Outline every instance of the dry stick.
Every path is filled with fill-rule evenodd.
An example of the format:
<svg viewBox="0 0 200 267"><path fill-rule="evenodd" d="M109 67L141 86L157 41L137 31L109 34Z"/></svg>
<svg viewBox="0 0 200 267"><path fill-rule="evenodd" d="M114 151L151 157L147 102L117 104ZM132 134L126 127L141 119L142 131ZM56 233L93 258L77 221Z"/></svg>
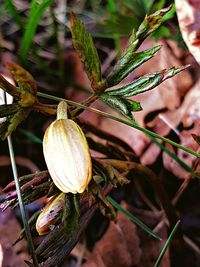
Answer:
<svg viewBox="0 0 200 267"><path fill-rule="evenodd" d="M181 185L175 195L172 201L173 205L176 205L178 201L186 189L189 184L191 180L191 178L186 178L188 179L184 179L183 183Z"/></svg>
<svg viewBox="0 0 200 267"><path fill-rule="evenodd" d="M157 212L159 211L148 198L148 196L147 198L143 190L142 189L141 185L136 178L135 180L134 178L134 181L136 188L137 191L144 202L153 212Z"/></svg>

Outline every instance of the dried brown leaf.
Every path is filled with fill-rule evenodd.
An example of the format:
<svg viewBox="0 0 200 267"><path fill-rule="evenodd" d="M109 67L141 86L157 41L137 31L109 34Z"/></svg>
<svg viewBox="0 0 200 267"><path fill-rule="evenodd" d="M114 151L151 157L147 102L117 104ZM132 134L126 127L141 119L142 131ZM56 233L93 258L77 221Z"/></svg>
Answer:
<svg viewBox="0 0 200 267"><path fill-rule="evenodd" d="M12 209L7 209L7 210L3 212L0 209L0 243L1 249L0 253L2 257L2 265L0 265L0 266L19 267L25 267L27 266L24 261L25 260L30 260L30 256L27 253L27 245L25 240L20 241L19 243L12 247L12 243L16 240L17 240L20 234L20 227L15 217L14 218L14 213Z"/></svg>
<svg viewBox="0 0 200 267"><path fill-rule="evenodd" d="M184 40L188 48L198 63L200 63L200 1L196 0L189 0L191 1L185 0L175 0L177 15L181 32Z"/></svg>
<svg viewBox="0 0 200 267"><path fill-rule="evenodd" d="M102 267L107 266L105 267L110 267L114 266L119 267L123 266L124 267L128 267L137 266L140 260L141 255L140 242L137 233L136 226L128 219L122 214L118 213L117 219L117 223L111 222L109 227L104 235L100 241L96 243L93 252L87 258L87 262L82 266L86 267L93 266Z"/></svg>

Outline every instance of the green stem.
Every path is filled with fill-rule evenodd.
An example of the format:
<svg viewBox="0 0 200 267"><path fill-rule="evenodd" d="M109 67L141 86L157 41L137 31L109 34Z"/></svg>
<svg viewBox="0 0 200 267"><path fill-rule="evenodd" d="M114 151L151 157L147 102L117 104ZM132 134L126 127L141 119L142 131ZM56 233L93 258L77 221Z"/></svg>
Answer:
<svg viewBox="0 0 200 267"><path fill-rule="evenodd" d="M23 200L19 183L17 168L15 160L14 152L12 143L11 136L8 136L7 141L8 139L9 155L10 153L11 163L12 169L17 193L19 204L21 214L24 227L30 250L30 251L32 255L33 261L35 267L39 266L38 264L37 257L35 253L35 251L31 234L30 228L28 222L28 217L26 213L25 206Z"/></svg>
<svg viewBox="0 0 200 267"><path fill-rule="evenodd" d="M83 109L87 109L91 111L101 115L107 118L120 122L138 130L143 132L147 135L161 140L170 144L188 153L197 157L198 158L200 158L200 154L181 145L171 140L149 130L142 127L131 121L127 121L118 117L116 117L105 112L98 110L94 108L88 107L84 105L70 100L66 100L66 99L50 95L44 93L38 92L37 95L45 98L57 101L64 101L68 103L70 105L82 108Z"/></svg>

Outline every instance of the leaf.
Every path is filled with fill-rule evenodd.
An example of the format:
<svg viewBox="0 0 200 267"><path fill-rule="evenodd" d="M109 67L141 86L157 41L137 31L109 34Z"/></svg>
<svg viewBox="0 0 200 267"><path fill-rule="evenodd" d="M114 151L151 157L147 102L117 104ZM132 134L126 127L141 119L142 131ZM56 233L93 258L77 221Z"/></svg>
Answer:
<svg viewBox="0 0 200 267"><path fill-rule="evenodd" d="M139 227L145 231L150 235L158 240L161 240L161 238L148 227L145 225L139 220L128 211L126 210L115 201L114 199L109 196L107 196L107 200L119 211L121 212L137 225Z"/></svg>
<svg viewBox="0 0 200 267"><path fill-rule="evenodd" d="M123 55L125 56L119 60L115 66L112 71L108 76L106 80L107 80L107 83L108 87L114 86L120 82L131 72L142 64L147 61L154 56L154 55L160 48L160 46L155 46L155 47L145 50L141 52L135 53L131 51L127 51L127 54Z"/></svg>
<svg viewBox="0 0 200 267"><path fill-rule="evenodd" d="M0 105L0 118L6 117L7 116L15 114L18 110L19 108L20 107L16 104L10 104L6 105L6 104L4 105Z"/></svg>
<svg viewBox="0 0 200 267"><path fill-rule="evenodd" d="M101 80L101 72L100 61L98 56L97 51L94 45L91 35L87 33L84 25L83 22L78 19L77 18L72 12L71 14L70 20L71 22L71 28L72 40L74 48L76 49L80 56L81 60L83 63L88 77L91 82L92 86L95 88L97 85Z"/></svg>
<svg viewBox="0 0 200 267"><path fill-rule="evenodd" d="M18 84L20 89L33 94L36 95L37 89L37 85L31 74L23 68L17 64L13 63L7 63L7 66L12 75L14 79Z"/></svg>
<svg viewBox="0 0 200 267"><path fill-rule="evenodd" d="M83 263L82 267L121 267L140 266L139 264L142 254L143 249L141 245L141 241L138 234L136 225L130 221L126 216L119 212L115 221L115 222L111 221L106 231L100 240L96 242L91 252L86 251L84 255L85 262ZM81 248L81 250L76 257L80 257L79 256L81 252L85 248ZM76 252L74 250L72 253Z"/></svg>
<svg viewBox="0 0 200 267"><path fill-rule="evenodd" d="M133 119L132 113L130 112L134 111L137 111L142 110L140 103L136 102L132 100L127 99L117 96L110 96L109 94L105 93L100 96L100 99L116 111L123 115L124 116L130 119Z"/></svg>
<svg viewBox="0 0 200 267"><path fill-rule="evenodd" d="M174 236L177 230L180 223L180 221L178 221L175 225L171 233L170 232L169 238L168 238L166 243L165 244L165 245L162 250L154 266L155 267L159 267L163 258L164 255L166 251L171 243Z"/></svg>
<svg viewBox="0 0 200 267"><path fill-rule="evenodd" d="M134 56L135 52L146 38L151 34L161 25L163 16L171 9L171 5L169 7L156 12L148 16L147 15L135 34L135 30L133 32L129 39L129 43L116 65L117 70L116 71L114 67L113 73L110 74L107 82L109 87L115 85L125 78L132 70L140 65L152 57L155 52L160 49L157 47L155 47L151 50L147 50L147 59L143 61L141 57L145 56L145 51L141 52L142 54L138 53L137 56L140 58L138 63L135 67L131 67L131 64L134 60ZM126 70L126 68L130 68L130 70ZM120 72L122 72L121 77L120 76ZM141 63L139 65L139 63L141 59Z"/></svg>
<svg viewBox="0 0 200 267"><path fill-rule="evenodd" d="M21 133L34 143L41 144L43 143L42 139L41 139L37 136L31 132L27 130L25 130L21 128L20 128L17 130Z"/></svg>
<svg viewBox="0 0 200 267"><path fill-rule="evenodd" d="M8 63L7 66L9 70L13 76L14 79L18 84L20 91L20 101L18 101L19 105L22 107L29 107L33 105L36 101L37 87L37 85L31 74L25 70L25 69L18 65L14 63Z"/></svg>
<svg viewBox="0 0 200 267"><path fill-rule="evenodd" d="M151 73L143 76L134 81L134 82L120 88L106 92L111 96L119 96L128 97L142 93L153 89L161 83L167 79L172 77L182 71L186 69L188 66L183 66L185 67L172 67L171 69L165 70L165 69L159 72Z"/></svg>
<svg viewBox="0 0 200 267"><path fill-rule="evenodd" d="M13 130L25 119L26 119L30 112L32 107L37 100L36 93L37 95L37 86L35 81L32 76L28 72L18 65L14 63L8 63L7 66L12 75L13 75L14 79L18 84L19 88L14 86L8 82L4 78L4 77L0 75L0 85L4 91L10 94L14 97L14 102L10 105L0 105L0 117L7 117L5 122L0 123L0 138L3 140L10 135ZM5 103L5 101L2 102Z"/></svg>
<svg viewBox="0 0 200 267"><path fill-rule="evenodd" d="M75 230L78 224L79 216L79 212L78 214L74 205L72 205L70 213L68 217L67 216L66 229L65 233L67 238L71 237L71 236Z"/></svg>
<svg viewBox="0 0 200 267"><path fill-rule="evenodd" d="M169 11L170 11L171 7L170 5L169 7L162 9L150 15L147 15L137 31L135 37L136 35L137 42L136 47L138 47L144 40L145 39L152 33L161 25L163 16Z"/></svg>
<svg viewBox="0 0 200 267"><path fill-rule="evenodd" d="M177 15L182 36L188 48L198 63L200 64L200 39L199 35L200 15L200 2L198 1L177 0L175 0Z"/></svg>
<svg viewBox="0 0 200 267"><path fill-rule="evenodd" d="M35 1L33 0L31 3L31 8L30 13L27 24L26 25L26 29L23 36L20 47L19 52L19 56L22 63L26 64L27 60L27 55L33 41L34 35L36 31L38 24L43 14L46 9L52 2L52 0Z"/></svg>
<svg viewBox="0 0 200 267"><path fill-rule="evenodd" d="M3 140L5 140L15 129L24 119L26 119L29 114L31 110L27 108L25 109L20 108L17 113L16 113L12 116L8 116L6 121L0 124L0 138Z"/></svg>

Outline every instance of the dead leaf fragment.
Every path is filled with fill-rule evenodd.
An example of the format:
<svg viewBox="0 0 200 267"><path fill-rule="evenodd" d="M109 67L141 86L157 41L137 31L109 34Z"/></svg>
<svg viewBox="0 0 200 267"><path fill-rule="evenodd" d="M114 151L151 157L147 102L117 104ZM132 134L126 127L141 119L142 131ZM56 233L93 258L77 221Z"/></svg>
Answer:
<svg viewBox="0 0 200 267"><path fill-rule="evenodd" d="M177 15L181 32L184 40L188 48L198 63L200 64L200 2L197 0L189 0L191 1L185 0L175 0Z"/></svg>
<svg viewBox="0 0 200 267"><path fill-rule="evenodd" d="M14 216L13 209L9 208L7 210L3 212L0 209L0 248L1 246L0 256L2 263L0 266L5 267L7 266L12 267L25 267L27 266L24 261L25 260L30 260L30 256L27 253L27 245L25 240L20 241L19 243L12 247L12 243L16 240L17 240L20 234L20 227L15 217Z"/></svg>
<svg viewBox="0 0 200 267"><path fill-rule="evenodd" d="M96 243L92 253L87 256L87 262L81 266L88 267L92 266L99 267L119 267L123 266L124 267L128 267L137 266L140 260L141 255L140 242L137 233L136 226L126 217L122 214L118 212L117 223L111 222L109 227L104 235L101 240Z"/></svg>

